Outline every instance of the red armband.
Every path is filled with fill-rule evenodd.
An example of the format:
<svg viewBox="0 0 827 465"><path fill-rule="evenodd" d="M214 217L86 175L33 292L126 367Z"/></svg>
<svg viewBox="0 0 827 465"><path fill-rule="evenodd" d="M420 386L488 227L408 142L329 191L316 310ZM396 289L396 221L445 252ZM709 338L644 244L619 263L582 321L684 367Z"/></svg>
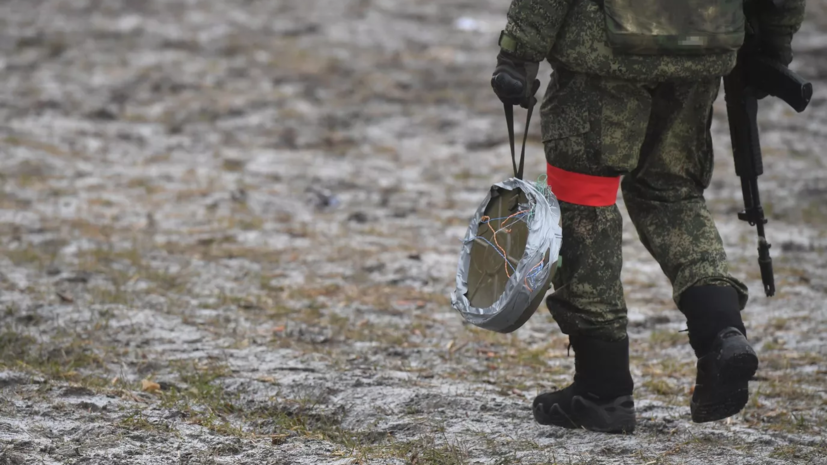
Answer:
<svg viewBox="0 0 827 465"><path fill-rule="evenodd" d="M549 164L547 168L547 180L553 194L560 200L572 204L597 207L611 206L616 203L617 193L621 177L609 177L589 175L567 171L554 167Z"/></svg>

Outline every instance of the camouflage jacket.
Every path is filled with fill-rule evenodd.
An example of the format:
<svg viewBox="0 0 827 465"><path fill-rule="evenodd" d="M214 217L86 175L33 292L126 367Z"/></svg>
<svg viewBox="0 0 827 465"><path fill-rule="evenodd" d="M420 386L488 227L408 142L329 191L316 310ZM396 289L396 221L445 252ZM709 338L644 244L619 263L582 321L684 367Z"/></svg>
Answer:
<svg viewBox="0 0 827 465"><path fill-rule="evenodd" d="M680 79L697 79L728 74L735 62L735 52L688 55L671 54L639 55L618 53L612 49L607 37L605 18L601 0L512 0L508 15L508 22L504 32L514 40L513 54L525 60L538 62L547 59L556 67L561 66L571 71L634 80L656 81ZM791 38L793 33L797 31L803 19L805 0L785 0L780 8L768 6L771 0L752 0L767 3L767 7L758 8L758 22L763 33Z"/></svg>

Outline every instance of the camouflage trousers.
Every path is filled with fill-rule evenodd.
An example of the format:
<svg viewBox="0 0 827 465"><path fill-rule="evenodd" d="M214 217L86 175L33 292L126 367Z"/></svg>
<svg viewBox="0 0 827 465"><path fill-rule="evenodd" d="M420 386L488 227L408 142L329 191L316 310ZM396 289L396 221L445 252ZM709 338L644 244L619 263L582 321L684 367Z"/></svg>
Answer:
<svg viewBox="0 0 827 465"><path fill-rule="evenodd" d="M622 177L621 190L628 212L642 242L671 281L676 305L685 289L698 285L732 286L739 292L742 308L747 302L747 288L729 274L721 239L703 196L712 176L713 154L710 133L712 105L718 94L720 77L696 81L648 83L580 74L556 70L540 110L545 151L549 165L571 172L604 177ZM617 206L592 207L561 201L563 238L561 251L562 263L553 280L555 292L546 299L550 310L564 334L585 334L604 340L618 340L626 336L627 314L621 278L622 256L621 252L622 218Z"/></svg>

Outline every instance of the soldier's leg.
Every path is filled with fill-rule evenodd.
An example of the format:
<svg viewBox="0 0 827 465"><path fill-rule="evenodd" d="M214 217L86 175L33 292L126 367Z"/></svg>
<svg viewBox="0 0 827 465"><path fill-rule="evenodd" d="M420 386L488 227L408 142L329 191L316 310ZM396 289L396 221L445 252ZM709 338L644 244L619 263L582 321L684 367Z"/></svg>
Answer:
<svg viewBox="0 0 827 465"><path fill-rule="evenodd" d="M637 167L637 157L645 136L650 104L648 89L637 83L569 73L562 69L555 74L541 110L545 151L549 167L549 184L561 204L563 239L561 250L563 267L555 273L553 284L555 291L547 300L550 311L564 333L588 336L608 341L617 341L626 338L626 310L620 278L622 263L621 248L622 218L615 202L620 177Z"/></svg>
<svg viewBox="0 0 827 465"><path fill-rule="evenodd" d="M547 297L548 308L564 334L583 335L609 341L617 341L626 338L627 313L620 276L622 267L621 244L622 218L616 205L596 207L579 205L560 200L563 241L560 251L563 266L558 269L553 278L555 292Z"/></svg>
<svg viewBox="0 0 827 465"><path fill-rule="evenodd" d="M643 243L655 258L672 283L674 300L687 318L690 342L700 360L731 360L727 372L737 374L737 378L722 390L708 391L712 381L700 382L703 373L709 376L714 367L702 368L699 360L699 385L693 398L693 419L702 422L735 414L746 402L746 380L753 374L757 359L744 338L746 332L739 313L747 301L747 288L728 273L727 262L721 239L711 215L706 207L703 192L708 186L712 175L713 155L709 127L711 123L711 108L719 89L719 78L687 83L661 83L654 89L650 120L638 167L623 180L622 189L627 208ZM723 350L731 353L722 359ZM706 403L707 407L699 406L697 402ZM736 332L723 333L729 328Z"/></svg>
<svg viewBox="0 0 827 465"><path fill-rule="evenodd" d="M688 83L663 83L654 88L652 109L646 139L642 148L639 164L621 183L625 203L642 242L658 262L666 275L673 283L673 298L678 305L683 292L694 286L711 285L732 287L737 293L740 307L744 306L747 299L747 288L728 273L726 255L714 221L706 206L703 194L711 179L713 164L713 153L709 131L712 104L717 96L720 78L711 78L705 81Z"/></svg>
<svg viewBox="0 0 827 465"><path fill-rule="evenodd" d="M645 133L650 98L647 90L637 83L573 74L560 69L555 74L541 111L550 185L561 204L563 239L561 250L562 266L554 276L555 292L547 298L549 309L563 332L569 335L575 354L575 379L572 385L561 391L542 394L534 400L534 417L541 424L585 428L596 431L631 432L634 428L633 382L629 371L626 309L620 277L622 264L621 247L622 219L615 202L620 176L634 168Z"/></svg>

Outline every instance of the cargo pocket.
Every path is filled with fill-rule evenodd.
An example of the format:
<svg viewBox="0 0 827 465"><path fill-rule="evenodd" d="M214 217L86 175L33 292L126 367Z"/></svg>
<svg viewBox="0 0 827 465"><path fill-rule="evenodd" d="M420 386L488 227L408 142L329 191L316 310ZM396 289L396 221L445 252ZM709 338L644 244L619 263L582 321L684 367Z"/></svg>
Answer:
<svg viewBox="0 0 827 465"><path fill-rule="evenodd" d="M564 88L557 88L552 92L548 94L541 107L542 119L542 134L547 162L553 166L566 170L584 173L589 173L589 164L586 159L586 149L585 136L590 130L589 113L585 100L585 96L580 83L571 82ZM554 86L558 83L554 80L550 85Z"/></svg>

